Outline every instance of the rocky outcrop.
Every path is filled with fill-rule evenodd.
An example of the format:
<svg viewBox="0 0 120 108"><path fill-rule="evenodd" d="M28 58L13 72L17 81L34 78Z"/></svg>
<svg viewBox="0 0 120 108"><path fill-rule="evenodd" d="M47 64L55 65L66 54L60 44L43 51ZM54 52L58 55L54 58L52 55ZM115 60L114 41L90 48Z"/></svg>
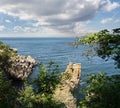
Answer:
<svg viewBox="0 0 120 108"><path fill-rule="evenodd" d="M9 70L9 74L13 77L17 79L24 80L26 80L31 73L33 69L33 68L36 64L35 58L34 60L31 56L24 56L18 55L16 56L11 58L11 66Z"/></svg>
<svg viewBox="0 0 120 108"><path fill-rule="evenodd" d="M76 108L76 100L73 95L72 92L76 89L78 85L80 80L81 70L81 64L75 64L69 63L69 65L67 67L65 72L61 74L63 75L62 76L61 85L60 83L55 91L54 96L55 100L57 100L57 101L65 104L67 108Z"/></svg>
<svg viewBox="0 0 120 108"><path fill-rule="evenodd" d="M11 77L16 78L14 79L26 80L31 73L33 68L36 64L36 61L30 56L22 56L17 53L17 49L16 48L12 48L8 46L1 42L0 43L0 69L7 73Z"/></svg>

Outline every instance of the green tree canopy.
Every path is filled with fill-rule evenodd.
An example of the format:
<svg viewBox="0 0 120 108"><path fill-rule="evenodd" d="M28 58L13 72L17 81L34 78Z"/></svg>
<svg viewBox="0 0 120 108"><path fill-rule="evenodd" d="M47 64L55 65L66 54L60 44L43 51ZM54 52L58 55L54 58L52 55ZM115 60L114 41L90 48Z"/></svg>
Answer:
<svg viewBox="0 0 120 108"><path fill-rule="evenodd" d="M106 60L108 60L110 58L114 60L116 65L117 65L118 68L120 68L120 28L116 28L118 29L114 29L111 31L106 30L108 29L102 30L101 31L97 33L89 34L85 37L81 38L78 41L77 39L78 44L82 44L91 46L91 51L93 51L100 57Z"/></svg>

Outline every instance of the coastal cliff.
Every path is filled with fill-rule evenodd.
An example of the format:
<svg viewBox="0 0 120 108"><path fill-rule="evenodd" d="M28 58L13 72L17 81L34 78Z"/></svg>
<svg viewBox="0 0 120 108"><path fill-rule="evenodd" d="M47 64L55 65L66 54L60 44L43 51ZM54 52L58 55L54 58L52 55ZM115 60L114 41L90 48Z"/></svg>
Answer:
<svg viewBox="0 0 120 108"><path fill-rule="evenodd" d="M55 100L57 101L65 104L67 108L76 108L76 100L73 95L72 92L76 89L78 85L80 80L81 70L81 64L75 64L69 63L69 65L67 67L65 72L61 74L62 78L61 83L60 83L55 91L54 96Z"/></svg>
<svg viewBox="0 0 120 108"><path fill-rule="evenodd" d="M8 73L10 77L21 80L26 80L30 74L31 74L34 67L37 63L36 63L35 59L34 59L30 56L26 56L20 55L17 53L17 49L15 48L11 48L7 45L3 44L5 43L0 42L0 69L7 73L7 75Z"/></svg>
<svg viewBox="0 0 120 108"><path fill-rule="evenodd" d="M26 80L28 77L32 72L33 68L37 63L36 63L35 59L34 59L30 56L26 56L18 55L14 57L11 57L11 61L10 59L11 63L11 68L9 68L9 71L8 71L11 76L17 79L24 80Z"/></svg>
<svg viewBox="0 0 120 108"><path fill-rule="evenodd" d="M28 76L31 74L34 67L37 63L36 63L35 59L34 59L30 56L26 56L20 55L17 53L17 49L15 48L11 48L8 46L2 43L0 43L0 68L2 72L9 74L10 77L16 79L23 80L27 80ZM54 99L57 103L61 103L63 104L68 108L76 108L76 100L73 95L74 90L76 89L79 83L81 74L81 64L78 63L76 64L69 63L69 64L66 69L65 72L61 73L58 78L60 78L60 84L59 82L56 86L56 88L52 95L53 101ZM41 96L38 94L36 94L35 90L34 92L35 96ZM47 80L43 78L43 85L46 81ZM29 100L34 98L32 97L30 92L30 95ZM22 93L26 92L21 90L20 92ZM41 85L38 84L38 89L40 86L42 87ZM51 78L57 78L52 76ZM39 77L38 81L39 83L39 78L41 82L41 80ZM28 90L27 93L28 94L29 94ZM48 81L51 80L50 78ZM34 104L34 99L33 102ZM41 97L40 98L41 100ZM35 101L36 103L36 100Z"/></svg>

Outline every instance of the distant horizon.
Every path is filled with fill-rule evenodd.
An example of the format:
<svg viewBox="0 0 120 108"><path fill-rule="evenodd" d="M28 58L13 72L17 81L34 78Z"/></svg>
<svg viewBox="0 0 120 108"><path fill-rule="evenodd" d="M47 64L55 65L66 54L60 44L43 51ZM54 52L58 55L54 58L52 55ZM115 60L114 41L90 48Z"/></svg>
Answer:
<svg viewBox="0 0 120 108"><path fill-rule="evenodd" d="M36 36L32 37L34 36L28 36L24 37L18 36L20 37L0 37L0 39L3 38L77 38L77 36L75 37L60 37L62 36L56 37L34 37Z"/></svg>

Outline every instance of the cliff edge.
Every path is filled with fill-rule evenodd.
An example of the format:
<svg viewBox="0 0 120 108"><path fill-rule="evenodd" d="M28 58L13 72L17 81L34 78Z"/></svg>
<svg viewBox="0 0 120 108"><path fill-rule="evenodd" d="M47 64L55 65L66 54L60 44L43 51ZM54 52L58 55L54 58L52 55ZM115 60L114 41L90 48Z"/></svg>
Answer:
<svg viewBox="0 0 120 108"><path fill-rule="evenodd" d="M33 67L37 64L35 60L35 59L30 56L24 56L20 55L17 53L17 49L15 48L11 48L7 45L3 44L5 43L0 42L0 69L8 74L9 74L10 77L21 80L26 80L31 73L32 73Z"/></svg>

